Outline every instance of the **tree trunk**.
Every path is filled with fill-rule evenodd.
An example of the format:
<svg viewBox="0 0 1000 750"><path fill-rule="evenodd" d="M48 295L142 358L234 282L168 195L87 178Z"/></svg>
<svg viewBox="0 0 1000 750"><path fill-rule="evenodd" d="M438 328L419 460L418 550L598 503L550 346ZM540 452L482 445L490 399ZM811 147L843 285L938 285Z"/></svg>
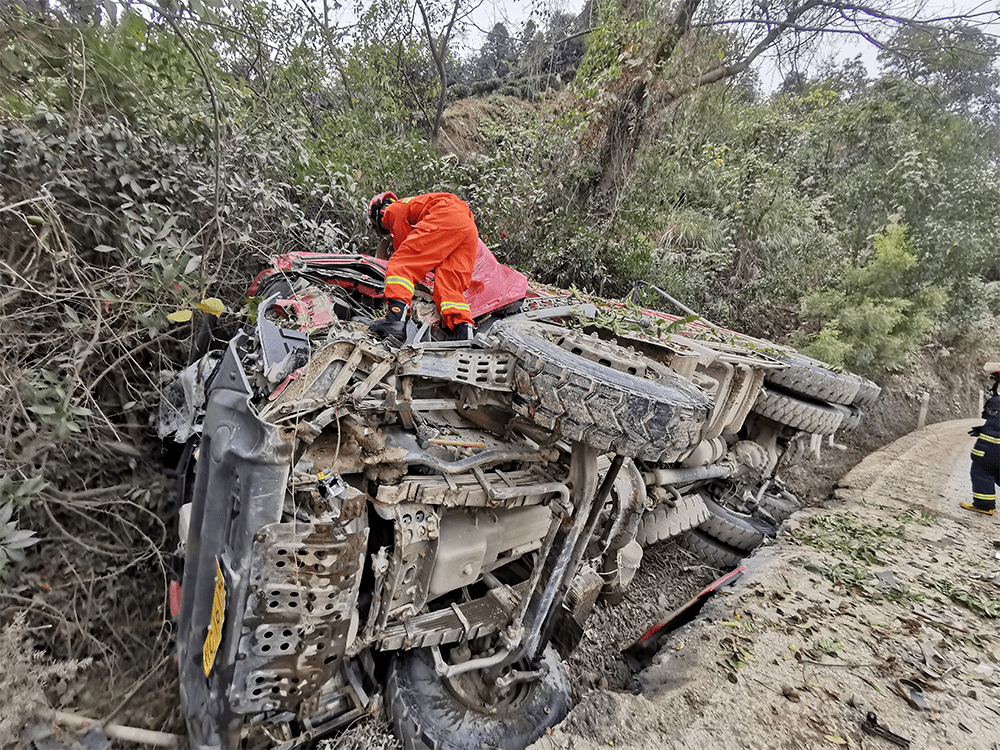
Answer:
<svg viewBox="0 0 1000 750"><path fill-rule="evenodd" d="M612 196L622 184L632 166L642 133L648 108L647 103L648 85L646 77L642 76L637 80L620 96L607 117L604 136L598 155L598 170L595 176L594 188L599 197ZM702 0L683 0L667 33L658 45L650 62L650 67L654 68L671 57L680 41L690 28L691 20Z"/></svg>
<svg viewBox="0 0 1000 750"><path fill-rule="evenodd" d="M643 76L632 83L613 105L606 119L604 136L598 152L598 168L592 182L592 192L604 206L613 204L615 194L624 184L633 165L635 154L639 146L649 109L648 100L650 93L647 77ZM825 0L808 0L789 9L783 20L769 24L769 30L753 48L733 61L683 79L658 96L660 103L669 103L703 86L722 81L744 72L756 58L774 45L784 33L798 29L797 24L804 15L818 8L831 7ZM672 57L684 36L690 31L692 19L702 0L682 0L674 19L649 61L649 70L654 70Z"/></svg>
<svg viewBox="0 0 1000 750"><path fill-rule="evenodd" d="M439 135L447 93L447 77L445 63L448 42L456 21L461 0L454 0L452 15L436 46L434 40L428 16L422 0L416 0L417 6L421 14L428 42L428 46L438 71L440 83L440 91L434 120L431 124L430 139L431 145L436 147Z"/></svg>

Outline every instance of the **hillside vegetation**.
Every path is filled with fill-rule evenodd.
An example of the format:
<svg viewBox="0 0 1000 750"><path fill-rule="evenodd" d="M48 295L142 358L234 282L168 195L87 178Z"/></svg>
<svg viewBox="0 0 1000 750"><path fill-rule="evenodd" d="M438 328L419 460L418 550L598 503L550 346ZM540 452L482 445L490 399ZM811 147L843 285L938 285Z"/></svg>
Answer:
<svg viewBox="0 0 1000 750"><path fill-rule="evenodd" d="M782 341L877 380L906 368L916 348L931 340L974 350L984 321L1000 312L1000 99L996 41L978 27L990 14L917 25L881 18L879 69L867 72L858 60L800 70L796 56L856 11L815 1L747 10L745 26L731 24L740 8L721 5L591 2L579 18L554 13L512 34L499 23L470 58L453 52L467 10L462 3L371 3L346 25L333 23L327 5L250 2L233 7L201 2L120 4L109 0L99 5L0 3L0 338L0 599L6 612L25 610L41 644L58 660L93 657L106 673L110 694L80 697L106 713L173 648L162 605L167 555L174 544L172 496L153 453L150 428L164 374L182 364L200 315L218 314L228 323L239 317L247 280L271 254L291 251L372 252L364 210L374 192L454 191L472 206L484 240L502 260L546 282L618 297L638 291L652 307L666 304L647 285L661 288L717 324ZM765 91L755 71L763 51L775 52L791 71L776 91ZM157 729L169 725L166 709L146 722Z"/></svg>

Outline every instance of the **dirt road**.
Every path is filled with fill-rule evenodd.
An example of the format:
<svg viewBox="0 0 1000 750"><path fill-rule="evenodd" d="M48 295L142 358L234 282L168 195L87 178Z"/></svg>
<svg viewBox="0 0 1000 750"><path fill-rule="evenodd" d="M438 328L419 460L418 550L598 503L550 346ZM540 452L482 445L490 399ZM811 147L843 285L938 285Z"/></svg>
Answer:
<svg viewBox="0 0 1000 750"><path fill-rule="evenodd" d="M568 718L533 748L686 748L783 748L1000 748L1000 523L1000 515L993 518L962 511L957 504L969 496L969 429L981 419L940 423L906 436L862 461L841 482L827 508L805 510L791 519L774 544L761 549L747 561L748 571L735 588L712 598L697 621L675 632L650 666L636 678L640 694L596 688L582 696Z"/></svg>

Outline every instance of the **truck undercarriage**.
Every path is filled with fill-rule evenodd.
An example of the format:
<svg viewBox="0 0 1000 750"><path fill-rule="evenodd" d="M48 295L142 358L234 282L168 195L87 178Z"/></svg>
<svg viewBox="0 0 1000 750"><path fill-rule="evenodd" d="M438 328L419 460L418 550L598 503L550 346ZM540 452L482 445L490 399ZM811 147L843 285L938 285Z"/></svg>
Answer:
<svg viewBox="0 0 1000 750"><path fill-rule="evenodd" d="M674 536L718 566L727 566L765 539L799 504L776 475L782 463L802 457L811 435L830 435L874 391L862 378L834 373L794 353L701 325L649 336L642 327L618 337L593 323L593 306L567 297L544 293L493 294L503 304L477 316L478 334L473 342L435 342L431 325L414 325L401 348L373 339L361 319L377 306L379 266L357 255L286 259L261 281L257 319L217 347L207 347L166 391L160 433L186 448L180 465L182 578L178 644L181 689L194 747L303 747L384 704L405 748L524 747L566 715L570 684L561 658L575 647L597 598L620 599L642 559L642 547ZM800 378L790 387L780 380L791 369ZM828 381L844 391L815 395Z"/></svg>

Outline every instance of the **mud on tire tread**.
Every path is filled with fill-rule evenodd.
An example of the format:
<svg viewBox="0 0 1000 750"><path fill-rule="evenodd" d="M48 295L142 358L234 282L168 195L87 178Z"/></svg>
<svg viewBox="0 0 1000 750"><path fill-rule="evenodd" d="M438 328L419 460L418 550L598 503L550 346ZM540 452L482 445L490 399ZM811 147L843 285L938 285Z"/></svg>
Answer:
<svg viewBox="0 0 1000 750"><path fill-rule="evenodd" d="M738 512L707 498L705 504L712 516L699 526L699 531L743 553L749 553L763 542L765 538L774 538L777 534L778 526L764 519Z"/></svg>
<svg viewBox="0 0 1000 750"><path fill-rule="evenodd" d="M696 529L692 529L683 533L679 538L679 543L705 563L717 568L729 570L740 566L746 554L724 543L719 541Z"/></svg>
<svg viewBox="0 0 1000 750"><path fill-rule="evenodd" d="M405 750L479 750L484 747L506 750L519 750L527 746L564 718L570 706L570 686L568 674L552 646L547 646L543 659L549 673L533 683L527 684L528 697L513 710L492 714L475 711L457 699L435 671L434 659L429 649L418 649L396 653L390 665L386 683L386 709L393 723L394 732Z"/></svg>
<svg viewBox="0 0 1000 750"><path fill-rule="evenodd" d="M830 403L851 404L857 396L862 379L854 374L842 374L831 371L821 362L798 353L778 355L779 360L786 362L789 366L782 370L769 371L766 377L766 381L784 390Z"/></svg>
<svg viewBox="0 0 1000 750"><path fill-rule="evenodd" d="M813 434L826 435L833 434L840 425L844 415L831 405L797 398L793 395L767 388L762 388L752 409L756 413L784 425Z"/></svg>
<svg viewBox="0 0 1000 750"><path fill-rule="evenodd" d="M498 321L492 330L502 348L515 355L513 409L519 416L529 419L542 428L556 432L566 439L584 442L598 449L651 461L669 461L698 442L703 424L707 420L710 402L707 396L687 381L670 373L668 379L646 380L573 354L545 337L543 328L522 318Z"/></svg>
<svg viewBox="0 0 1000 750"><path fill-rule="evenodd" d="M674 507L659 505L645 512L639 522L636 538L640 545L644 547L676 537L706 521L711 514L700 494L684 495Z"/></svg>

